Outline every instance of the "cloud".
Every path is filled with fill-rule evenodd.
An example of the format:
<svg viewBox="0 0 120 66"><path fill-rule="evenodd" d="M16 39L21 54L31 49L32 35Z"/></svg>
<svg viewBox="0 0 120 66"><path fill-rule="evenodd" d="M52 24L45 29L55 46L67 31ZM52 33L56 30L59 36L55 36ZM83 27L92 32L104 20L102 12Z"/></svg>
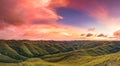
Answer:
<svg viewBox="0 0 120 66"><path fill-rule="evenodd" d="M81 37L79 35L81 34L78 34L84 30L80 29L79 30L74 27L67 26L63 25L65 26L61 25L57 25L57 27L49 25L45 24L47 25L43 24L45 25L33 25L28 29L26 29L24 35L23 33L23 37L29 39L27 38L38 39L52 39L50 40L54 39L52 40L57 39L55 40L60 39L71 39L75 38L76 39Z"/></svg>
<svg viewBox="0 0 120 66"><path fill-rule="evenodd" d="M10 1L6 0L0 0L0 24L1 22L0 27L1 29L9 26L10 25L17 26L26 24L30 24L30 23L34 24L38 23L36 24L48 24L55 23L58 19L62 19L62 17L57 14L55 9L59 7L65 7L67 5L67 1L65 0L58 0L60 1L52 0L8 0Z"/></svg>
<svg viewBox="0 0 120 66"><path fill-rule="evenodd" d="M90 33L89 33L85 36L88 37L92 37L94 35Z"/></svg>
<svg viewBox="0 0 120 66"><path fill-rule="evenodd" d="M80 34L80 37L85 37L86 39L90 38L94 39L107 38L108 38L108 36L102 33L101 34L93 33L85 32L87 33Z"/></svg>
<svg viewBox="0 0 120 66"><path fill-rule="evenodd" d="M102 34L98 34L100 35L97 35L97 37L107 37L107 35Z"/></svg>
<svg viewBox="0 0 120 66"><path fill-rule="evenodd" d="M8 25L6 24L15 25L22 25L20 24L24 22L24 21L20 15L21 14L19 14L15 11L17 4L18 6L19 0L0 0L0 25L1 27L0 28L6 27Z"/></svg>
<svg viewBox="0 0 120 66"><path fill-rule="evenodd" d="M93 26L93 28L89 28L88 31L93 31L91 32L95 31L95 29Z"/></svg>
<svg viewBox="0 0 120 66"><path fill-rule="evenodd" d="M67 7L71 8L85 12L87 14L92 17L96 19L97 21L98 22L106 26L107 28L114 29L118 28L120 24L119 21L120 21L120 17L117 17L113 16L113 12L114 13L112 7L110 7L111 4L107 4L110 3L112 1L113 3L113 0L109 0L111 1L107 0L103 1L105 0L98 1L100 0L69 0L69 6ZM116 7L113 7L113 8L117 8L117 11L119 9L116 4L111 3L114 5L116 5ZM116 2L120 2L119 0L116 0L118 1L114 1ZM117 13L114 15L119 15ZM110 11L111 10L113 11Z"/></svg>
<svg viewBox="0 0 120 66"><path fill-rule="evenodd" d="M60 38L58 39L70 38L76 38L77 35L79 37L77 32L79 29L74 27L74 28L70 26L62 25L61 25L56 22L58 19L62 19L63 17L58 15L56 12L56 8L62 7L66 7L67 3L67 1L65 0L34 0L4 0L0 0L0 24L1 22L0 27L0 34L0 39L48 39L46 38L50 39L54 38L55 39ZM73 30L74 30L74 32L70 31ZM3 29L4 27L6 29Z"/></svg>
<svg viewBox="0 0 120 66"><path fill-rule="evenodd" d="M53 40L62 39L76 39L80 38L80 32L81 32L85 31L83 29L79 29L79 30L74 27L72 27L65 25L67 26L63 25L65 26L61 25L57 25L57 26L58 27L47 24L35 25L36 24L32 25L26 25L19 28L15 27L12 26L12 27L5 29L7 30L0 31L0 39L32 39L30 40L38 39L36 40L45 39L49 39Z"/></svg>
<svg viewBox="0 0 120 66"><path fill-rule="evenodd" d="M81 34L80 36L85 36L85 34Z"/></svg>
<svg viewBox="0 0 120 66"><path fill-rule="evenodd" d="M120 30L116 30L118 31L115 31L113 35L115 36L113 37L120 38Z"/></svg>
<svg viewBox="0 0 120 66"><path fill-rule="evenodd" d="M109 14L103 4L101 7L97 1L97 0L90 1L86 0L51 0L0 0L0 35L0 39L77 39L81 38L81 36L89 37L93 37L95 35L91 33L88 33L88 31L94 31L95 29L96 28L91 28L87 30L76 27L69 26L57 23L57 20L62 19L64 18L56 13L56 8L63 7L70 7L84 11L91 16L97 19L97 20L108 21L106 20L112 21L111 24L112 24L114 20L115 20L117 19L113 18L109 20ZM81 35L82 32L85 35ZM119 19L117 20L118 22L119 20ZM7 29L5 29L2 28L6 28ZM69 6L68 4L69 2ZM86 39L85 37L84 39Z"/></svg>
<svg viewBox="0 0 120 66"><path fill-rule="evenodd" d="M60 1L52 0L29 0L31 1L27 0L22 0L19 7L22 9L19 9L19 11L24 13L25 18L29 21L31 21L34 25L34 21L36 23L37 21L37 24L48 23L55 23L58 19L62 19L62 16L59 16L56 12L56 8L63 7L65 7L67 4L65 0L58 0Z"/></svg>

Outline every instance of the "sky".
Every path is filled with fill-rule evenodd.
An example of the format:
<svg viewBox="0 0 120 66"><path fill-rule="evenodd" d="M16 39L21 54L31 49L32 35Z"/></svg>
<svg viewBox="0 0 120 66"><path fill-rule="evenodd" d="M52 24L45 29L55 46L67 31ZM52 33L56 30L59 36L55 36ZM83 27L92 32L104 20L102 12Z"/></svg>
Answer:
<svg viewBox="0 0 120 66"><path fill-rule="evenodd" d="M0 39L11 39L22 40L26 39L31 40L119 40L120 38L120 0L0 0Z"/></svg>

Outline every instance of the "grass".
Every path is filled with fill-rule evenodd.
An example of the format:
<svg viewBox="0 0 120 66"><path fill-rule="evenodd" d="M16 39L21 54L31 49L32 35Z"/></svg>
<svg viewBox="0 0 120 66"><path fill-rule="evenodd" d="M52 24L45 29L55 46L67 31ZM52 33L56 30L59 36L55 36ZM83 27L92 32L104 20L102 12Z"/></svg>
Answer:
<svg viewBox="0 0 120 66"><path fill-rule="evenodd" d="M120 62L120 42L118 41L26 41L6 40L0 40L0 66L119 66Z"/></svg>
<svg viewBox="0 0 120 66"><path fill-rule="evenodd" d="M71 56L70 56L67 58L58 62L48 62L42 59L38 58L33 58L29 59L24 62L18 63L0 63L0 66L25 66L23 65L28 66L119 66L120 62L119 64L120 60L120 52L115 53L106 55L96 56L81 56L77 54L75 54ZM47 58L50 58L50 56L47 56ZM57 58L55 57L51 56L53 57L51 58ZM53 55L56 56L58 55ZM72 53L74 53L73 51ZM61 54L60 56L62 56Z"/></svg>

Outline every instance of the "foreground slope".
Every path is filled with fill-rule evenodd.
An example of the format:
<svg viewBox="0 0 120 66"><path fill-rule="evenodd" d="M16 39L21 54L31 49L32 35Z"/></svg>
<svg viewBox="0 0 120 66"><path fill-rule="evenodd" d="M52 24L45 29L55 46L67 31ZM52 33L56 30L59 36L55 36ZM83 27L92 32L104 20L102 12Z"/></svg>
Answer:
<svg viewBox="0 0 120 66"><path fill-rule="evenodd" d="M32 58L27 60L23 62L17 63L0 63L0 66L119 66L120 64L120 52L115 53L106 55L96 56L81 56L78 54L77 53L73 55L68 57L65 59L58 62L48 62L43 60L39 58ZM56 54L55 57L51 56L54 58L56 58ZM74 53L73 51L72 53ZM51 60L53 60L52 58Z"/></svg>

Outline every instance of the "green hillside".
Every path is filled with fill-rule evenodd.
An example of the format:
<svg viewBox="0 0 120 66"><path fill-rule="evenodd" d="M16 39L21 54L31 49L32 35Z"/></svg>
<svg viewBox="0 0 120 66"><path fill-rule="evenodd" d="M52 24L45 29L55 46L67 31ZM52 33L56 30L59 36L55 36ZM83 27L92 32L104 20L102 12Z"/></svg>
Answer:
<svg viewBox="0 0 120 66"><path fill-rule="evenodd" d="M118 41L37 41L19 40L0 40L0 66L119 66L120 64L120 42Z"/></svg>

